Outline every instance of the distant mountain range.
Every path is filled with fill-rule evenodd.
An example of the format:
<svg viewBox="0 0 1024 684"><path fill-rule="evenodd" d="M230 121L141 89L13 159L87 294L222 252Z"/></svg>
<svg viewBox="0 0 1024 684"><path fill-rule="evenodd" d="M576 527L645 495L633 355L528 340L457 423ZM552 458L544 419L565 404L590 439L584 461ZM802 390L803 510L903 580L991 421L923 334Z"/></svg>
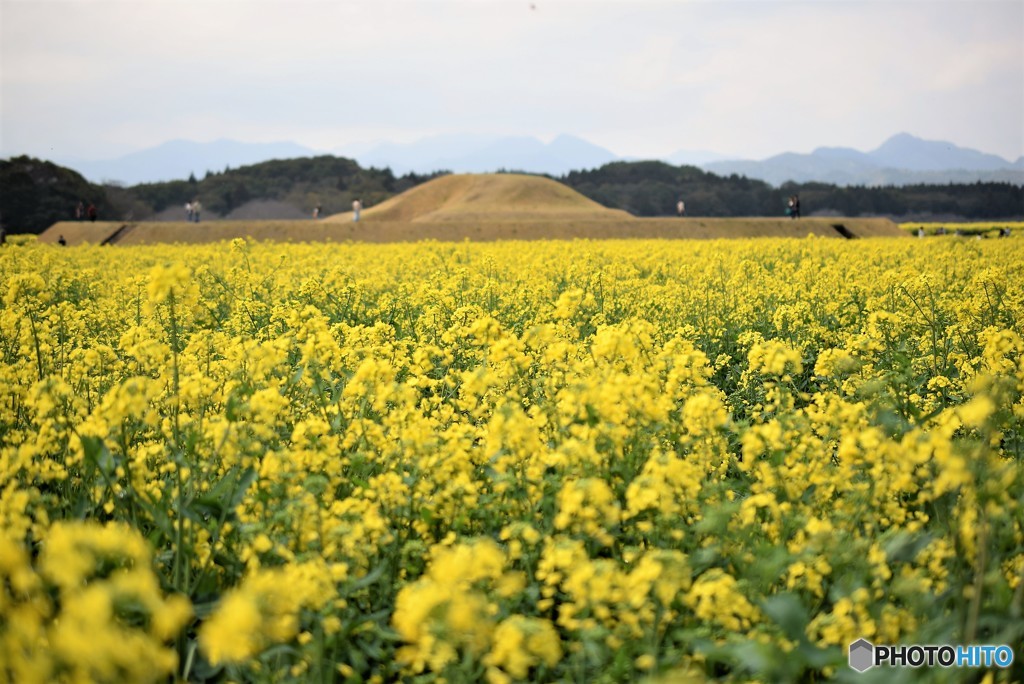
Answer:
<svg viewBox="0 0 1024 684"><path fill-rule="evenodd" d="M960 147L948 142L923 140L906 133L901 133L890 138L874 151L866 152L840 147L821 147L808 154L784 153L759 161L716 161L700 165L706 170L719 175L737 174L779 185L787 181L803 182L816 181L840 185L903 185L921 183L956 183L982 181L1006 181L1024 185L1024 156L1012 163L998 156Z"/></svg>
<svg viewBox="0 0 1024 684"><path fill-rule="evenodd" d="M440 170L447 170L458 173L482 173L502 170L519 170L560 176L572 170L598 167L618 159L617 155L606 149L569 135L560 135L547 144L533 137L502 137L442 135L404 144L382 143L364 151L341 149L341 153L355 158L362 166L390 167L398 176L409 172L424 173Z"/></svg>
<svg viewBox="0 0 1024 684"><path fill-rule="evenodd" d="M397 175L445 170L461 173L474 173L515 170L561 176L571 171L597 168L612 161L634 161L577 137L562 134L547 144L533 137L498 137L463 135L442 135L407 143L388 142L338 149L331 152L318 151L293 143L246 143L224 139L206 143L176 140L118 158L107 160L57 159L94 182L116 181L127 185L187 178L191 173L201 179L206 173L268 160L307 157L334 153L355 159L364 167L389 167ZM680 150L660 158L674 165L693 165L718 175L742 175L778 186L788 181L803 183L816 181L840 185L877 185L938 184L983 181L1002 181L1024 185L1024 156L1014 162L947 142L925 140L900 132L869 153L842 147L821 147L808 154L786 152L761 160L733 160L711 151Z"/></svg>
<svg viewBox="0 0 1024 684"><path fill-rule="evenodd" d="M353 157L364 166L389 167L397 174L412 172L423 174L439 170L448 170L458 173L485 173L500 170L517 170L561 176L571 171L593 169L614 161L638 161L636 157L620 157L609 150L577 137L563 134L546 144L533 137L497 137L449 135L435 136L404 144L384 143L368 148L353 147L340 150L342 154ZM700 165L729 158L713 152L681 150L661 159L675 165Z"/></svg>
<svg viewBox="0 0 1024 684"><path fill-rule="evenodd" d="M128 185L186 179L192 174L201 179L207 171L215 172L223 171L226 166L235 167L258 163L272 159L288 159L314 156L321 153L291 142L264 143L248 143L224 139L203 143L184 140L172 140L153 147L113 159L103 160L93 160L70 158L61 158L54 160L77 171L90 181L98 183L112 181Z"/></svg>

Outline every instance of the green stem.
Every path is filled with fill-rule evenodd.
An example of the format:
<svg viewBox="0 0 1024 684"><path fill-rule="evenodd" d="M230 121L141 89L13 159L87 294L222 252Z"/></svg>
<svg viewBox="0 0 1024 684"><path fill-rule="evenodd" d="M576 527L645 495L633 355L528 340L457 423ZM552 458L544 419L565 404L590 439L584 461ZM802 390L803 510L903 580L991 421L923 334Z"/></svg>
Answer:
<svg viewBox="0 0 1024 684"><path fill-rule="evenodd" d="M980 613L981 601L983 591L985 568L987 561L986 554L988 525L986 519L980 527L977 542L978 552L975 563L975 573L973 585L973 592L968 614L968 621L965 632L965 643L973 644L976 636Z"/></svg>
<svg viewBox="0 0 1024 684"><path fill-rule="evenodd" d="M176 467L175 471L176 487L176 505L174 571L175 588L185 594L189 594L183 546L185 518L184 513L184 483L182 475L184 455L181 445L181 438L179 416L180 411L179 372L178 354L179 350L179 339L175 308L175 300L173 289L168 300L172 358L172 389L173 431L174 451Z"/></svg>
<svg viewBox="0 0 1024 684"><path fill-rule="evenodd" d="M35 351L36 355L37 365L38 380L42 381L44 375L41 357L41 352L39 339L34 315L30 315L29 318L34 344Z"/></svg>

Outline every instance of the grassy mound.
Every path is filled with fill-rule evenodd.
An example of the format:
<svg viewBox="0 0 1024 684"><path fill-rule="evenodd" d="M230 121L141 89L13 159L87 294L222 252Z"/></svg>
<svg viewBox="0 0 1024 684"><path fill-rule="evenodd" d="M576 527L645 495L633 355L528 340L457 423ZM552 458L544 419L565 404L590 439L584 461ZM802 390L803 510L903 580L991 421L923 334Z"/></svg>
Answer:
<svg viewBox="0 0 1024 684"><path fill-rule="evenodd" d="M126 223L111 221L98 221L94 222L82 221L61 221L54 224L39 235L38 240L43 243L57 243L62 235L68 245L85 244L83 243L101 244L117 232Z"/></svg>
<svg viewBox="0 0 1024 684"><path fill-rule="evenodd" d="M440 223L461 222L597 220L628 220L634 218L626 212L607 208L556 181L542 177L517 174L461 174L441 177L415 187L376 206L363 211L362 220L375 221ZM347 212L328 217L332 221L351 221L353 213Z"/></svg>

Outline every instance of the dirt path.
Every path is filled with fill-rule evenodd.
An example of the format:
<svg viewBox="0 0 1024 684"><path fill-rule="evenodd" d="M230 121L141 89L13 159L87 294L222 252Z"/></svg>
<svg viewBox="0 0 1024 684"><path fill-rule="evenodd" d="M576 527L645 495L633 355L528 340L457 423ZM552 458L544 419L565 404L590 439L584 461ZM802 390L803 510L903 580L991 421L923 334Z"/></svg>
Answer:
<svg viewBox="0 0 1024 684"><path fill-rule="evenodd" d="M62 233L69 244L83 243L124 245L166 243L206 243L224 241L239 237L286 242L412 242L424 240L451 241L475 241L565 239L716 239L770 237L804 238L810 235L833 239L877 237L907 237L894 222L884 219L810 217L797 220L765 218L660 218L617 220L484 221L423 222L419 221L257 221L155 222L81 224L73 222L58 222L40 236L39 241L55 243Z"/></svg>

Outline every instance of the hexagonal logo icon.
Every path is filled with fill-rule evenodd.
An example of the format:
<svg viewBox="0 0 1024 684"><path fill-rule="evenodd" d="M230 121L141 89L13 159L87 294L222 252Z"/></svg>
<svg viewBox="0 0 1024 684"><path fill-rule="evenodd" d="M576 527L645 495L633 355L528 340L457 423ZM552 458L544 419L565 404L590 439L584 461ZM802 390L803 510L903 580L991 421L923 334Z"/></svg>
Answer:
<svg viewBox="0 0 1024 684"><path fill-rule="evenodd" d="M874 646L865 639L861 638L849 645L849 652L848 659L850 667L858 672L863 672L874 666L873 657Z"/></svg>

